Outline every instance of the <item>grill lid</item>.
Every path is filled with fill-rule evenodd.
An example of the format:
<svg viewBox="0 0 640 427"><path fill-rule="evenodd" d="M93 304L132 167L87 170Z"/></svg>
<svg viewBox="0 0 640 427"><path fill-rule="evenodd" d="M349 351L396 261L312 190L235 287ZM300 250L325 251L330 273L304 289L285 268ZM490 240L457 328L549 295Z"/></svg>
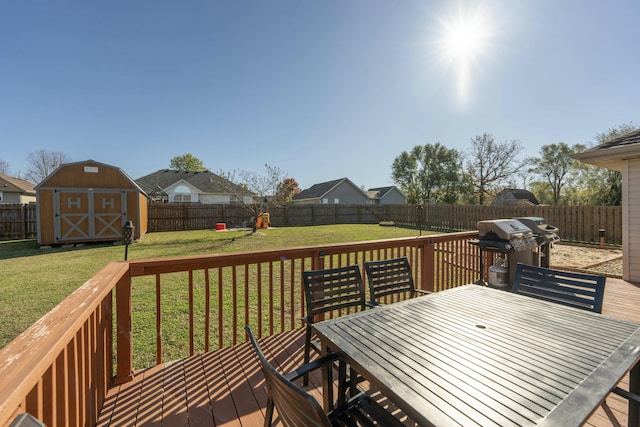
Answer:
<svg viewBox="0 0 640 427"><path fill-rule="evenodd" d="M549 225L544 218L538 217L520 217L515 219L519 221L532 230L532 232L536 235L537 239L540 244L545 243L551 243L560 240L558 234L558 228L553 226Z"/></svg>
<svg viewBox="0 0 640 427"><path fill-rule="evenodd" d="M487 239L492 240L503 240L526 239L532 238L533 234L532 230L516 219L498 219L496 220L487 220L478 222L479 237L483 240Z"/></svg>

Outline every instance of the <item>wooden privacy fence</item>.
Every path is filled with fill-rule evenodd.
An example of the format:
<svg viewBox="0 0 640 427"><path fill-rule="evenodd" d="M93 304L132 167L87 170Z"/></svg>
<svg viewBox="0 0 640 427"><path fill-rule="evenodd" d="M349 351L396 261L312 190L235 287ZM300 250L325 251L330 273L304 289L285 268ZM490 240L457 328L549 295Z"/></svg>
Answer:
<svg viewBox="0 0 640 427"><path fill-rule="evenodd" d="M581 243L599 243L599 236L600 230L604 230L605 243L609 245L622 245L622 206L492 206L470 205L428 205L421 208L415 206L395 207L388 219L399 224L419 227L436 231L454 231L473 230L477 229L477 222L483 220L506 218L529 217L541 217L546 219L548 224L559 228L559 234L562 241Z"/></svg>
<svg viewBox="0 0 640 427"><path fill-rule="evenodd" d="M508 218L532 216L545 218L548 223L559 228L559 234L563 241L586 243L599 243L599 230L604 230L606 245L622 245L622 206L491 206L469 205L428 205L421 207L413 205L346 205L342 204L326 205L294 205L269 209L271 224L276 227L324 225L335 224L375 224L385 221L392 221L399 225L446 232L476 230L478 221L490 219ZM215 228L216 223L223 222L229 227L247 227L252 225L251 214L240 205L168 204L151 204L148 209L149 231L171 231Z"/></svg>
<svg viewBox="0 0 640 427"><path fill-rule="evenodd" d="M550 224L559 228L559 235L563 241L585 243L599 243L599 231L604 230L605 244L622 246L622 206L499 206L461 205L428 205L421 207L413 205L346 205L342 204L318 205L293 205L269 209L271 225L277 227L340 224L375 224L385 221L392 221L399 225L446 232L476 230L477 222L481 220L527 216L544 217ZM251 227L253 220L251 214L243 205L195 204L177 204L148 204L148 231L173 231L207 229L214 229L217 223L226 223L227 227ZM37 237L36 203L26 205L16 204L0 204L0 240L10 240Z"/></svg>
<svg viewBox="0 0 640 427"><path fill-rule="evenodd" d="M0 240L11 240L31 238L36 238L37 232L36 203L28 204L0 204Z"/></svg>

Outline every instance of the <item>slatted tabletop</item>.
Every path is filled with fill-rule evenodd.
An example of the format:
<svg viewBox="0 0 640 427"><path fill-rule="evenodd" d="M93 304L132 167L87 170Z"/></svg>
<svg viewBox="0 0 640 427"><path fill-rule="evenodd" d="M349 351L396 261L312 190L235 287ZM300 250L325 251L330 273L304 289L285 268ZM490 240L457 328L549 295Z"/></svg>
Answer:
<svg viewBox="0 0 640 427"><path fill-rule="evenodd" d="M324 345L343 353L350 364L420 425L564 425L581 425L606 397L609 391L640 358L640 324L476 285L470 285L314 324Z"/></svg>

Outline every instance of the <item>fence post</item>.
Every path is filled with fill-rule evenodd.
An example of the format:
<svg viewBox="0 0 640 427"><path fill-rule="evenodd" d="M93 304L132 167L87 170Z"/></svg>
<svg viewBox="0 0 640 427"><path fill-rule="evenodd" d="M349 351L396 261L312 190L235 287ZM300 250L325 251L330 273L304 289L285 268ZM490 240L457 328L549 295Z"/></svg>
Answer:
<svg viewBox="0 0 640 427"><path fill-rule="evenodd" d="M116 308L117 330L117 356L116 360L117 366L116 376L114 380L114 384L121 384L134 379L132 357L133 352L132 333L132 310L131 287L131 277L129 271L116 283Z"/></svg>
<svg viewBox="0 0 640 427"><path fill-rule="evenodd" d="M435 248L433 239L425 240L425 244L418 246L422 249L421 272L422 272L421 279L421 289L424 290L433 292L435 289Z"/></svg>

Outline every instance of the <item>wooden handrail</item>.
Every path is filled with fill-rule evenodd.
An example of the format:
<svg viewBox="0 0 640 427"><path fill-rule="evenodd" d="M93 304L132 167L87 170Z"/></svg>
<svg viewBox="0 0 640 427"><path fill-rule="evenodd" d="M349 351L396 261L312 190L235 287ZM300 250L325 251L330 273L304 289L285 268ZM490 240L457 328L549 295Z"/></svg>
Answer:
<svg viewBox="0 0 640 427"><path fill-rule="evenodd" d="M186 281L180 280L177 285L188 286L189 353L193 353L232 344L245 339L244 324L253 324L259 337L299 327L299 320L304 314L301 272L306 269L358 264L368 260L407 256L411 263L417 288L436 291L477 280L477 247L468 244L468 240L477 236L477 231L437 235L264 251L114 262L109 264L42 318L0 351L0 426L8 425L19 413L28 412L45 422L49 426L94 425L109 387L113 384L127 381L134 377L136 352L133 316L139 308L131 289L148 275L156 279L149 289L155 299L157 348L156 363L162 362L162 323L166 321L162 315L161 292L164 283L177 273L186 273ZM206 314L201 326L194 315L196 285L204 288ZM195 345L195 333L204 329L204 349ZM230 314L223 305L227 294L233 302ZM113 366L113 339L117 340L116 367ZM212 327L218 335L216 341L209 336ZM112 302L115 289L115 308ZM177 358L189 355L171 355Z"/></svg>
<svg viewBox="0 0 640 427"><path fill-rule="evenodd" d="M41 412L35 414L49 426L73 424L81 418L80 413L85 413L84 418L95 421L112 377L111 354L111 291L122 278L128 274L128 265L124 262L111 262L58 305L6 346L0 350L0 426L9 425L15 416L23 412ZM78 366L92 366L90 378L84 377ZM87 396L82 393L89 389L94 390L96 396ZM84 341L86 348L80 348L80 341ZM84 403L84 408L79 408L79 403Z"/></svg>
<svg viewBox="0 0 640 427"><path fill-rule="evenodd" d="M299 319L304 316L303 292L300 278L303 270L335 267L350 264L361 264L367 260L382 259L399 256L408 256L411 262L417 289L434 291L477 281L477 248L468 244L468 240L477 237L477 232L454 233L336 244L221 254L137 260L130 261L130 274L133 279L155 275L156 313L156 364L163 362L163 337L164 329L162 315L163 310L160 291L165 286L186 286L185 291L189 296L189 313L183 322L189 325L189 355L199 352L235 344L244 339L243 325L255 321L255 332L260 335L286 331L300 326ZM231 309L225 308L221 301L216 302L207 297L204 303L207 307L205 319L199 325L193 317L195 275L203 276L205 292L213 288L220 295L225 288L230 291L229 299L233 301ZM166 274L184 272L189 276L175 282L167 282ZM217 317L217 340L210 336L212 310ZM203 346L198 349L194 344L196 331ZM261 302L250 307L250 293L252 300ZM188 355L171 355L172 359ZM150 287L145 292L155 292ZM273 310L275 304L280 312ZM262 306L266 298L268 305ZM228 338L223 338L223 330Z"/></svg>

